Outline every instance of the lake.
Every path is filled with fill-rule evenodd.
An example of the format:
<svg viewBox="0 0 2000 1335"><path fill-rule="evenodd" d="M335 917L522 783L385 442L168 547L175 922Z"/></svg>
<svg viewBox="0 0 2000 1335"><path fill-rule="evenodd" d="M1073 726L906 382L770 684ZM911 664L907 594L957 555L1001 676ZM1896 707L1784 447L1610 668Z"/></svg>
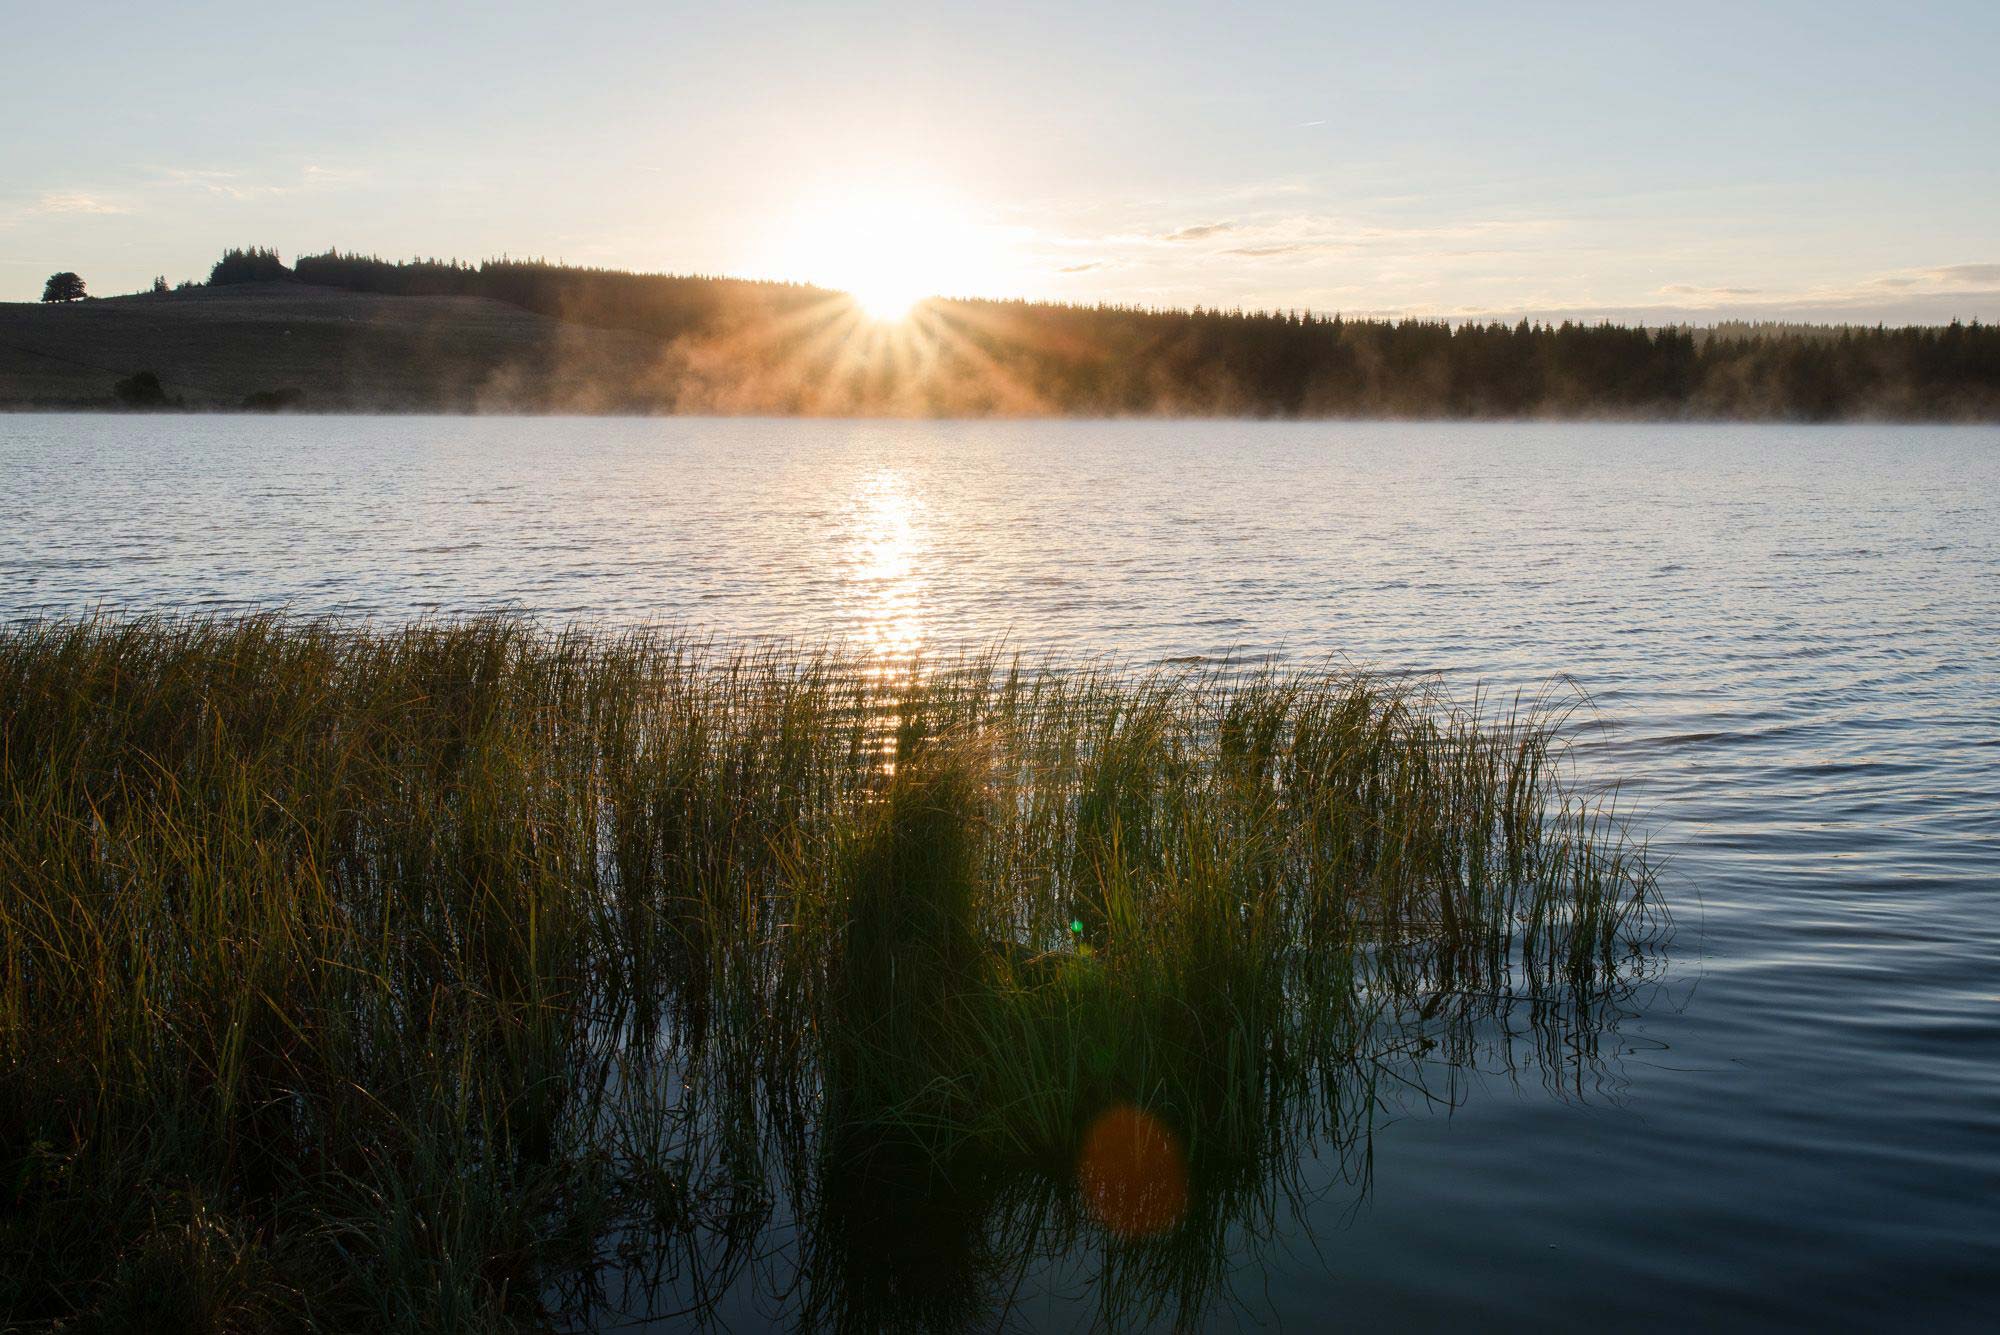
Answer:
<svg viewBox="0 0 2000 1335"><path fill-rule="evenodd" d="M388 620L506 607L557 622L667 622L724 640L840 640L889 657L1003 642L1034 658L1311 663L1327 660L1442 674L1453 692L1533 690L1566 673L1582 693L1577 763L1609 782L1659 855L1674 933L1603 1046L1565 1082L1490 1045L1426 1094L1387 1099L1359 1178L1329 1155L1267 1222L1219 1241L1235 1283L1206 1312L1215 1324L1678 1328L1764 1323L1983 1328L2000 1298L2000 548L2000 430L1981 428L1472 424L1343 424L0 416L0 619L88 610L232 611L271 608ZM1084 1325L1097 1316L1089 1266L1053 1257L1020 1275L1010 1315L1024 1325ZM783 1319L781 1219L763 1280L747 1270L698 1304L738 1327Z"/></svg>

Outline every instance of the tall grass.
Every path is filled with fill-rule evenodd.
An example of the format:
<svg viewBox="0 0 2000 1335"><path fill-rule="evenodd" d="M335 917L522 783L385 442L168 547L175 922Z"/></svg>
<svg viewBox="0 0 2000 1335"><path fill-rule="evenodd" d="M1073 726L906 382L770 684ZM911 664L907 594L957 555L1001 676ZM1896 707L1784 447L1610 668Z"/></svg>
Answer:
<svg viewBox="0 0 2000 1335"><path fill-rule="evenodd" d="M1384 1056L1470 1043L1480 1024L1523 1008L1552 1055L1585 1046L1659 915L1645 859L1612 817L1564 786L1561 712L1540 706L1492 719L1417 682L1350 673L1139 674L969 658L889 675L837 652L720 652L669 634L545 630L505 618L375 629L260 617L50 621L0 632L0 1310L10 1322L198 1329L535 1327L670 1293L699 1312L758 1265L759 1234L783 1219L798 1231L788 1300L804 1321L859 1327L975 1319L1009 1265L1103 1243L1102 1298L1188 1318L1219 1282L1220 1237L1266 1208L1305 1146L1350 1143L1367 1122ZM1184 1174L1185 1204L1126 1237L1078 1164L1108 1108L1148 1119Z"/></svg>

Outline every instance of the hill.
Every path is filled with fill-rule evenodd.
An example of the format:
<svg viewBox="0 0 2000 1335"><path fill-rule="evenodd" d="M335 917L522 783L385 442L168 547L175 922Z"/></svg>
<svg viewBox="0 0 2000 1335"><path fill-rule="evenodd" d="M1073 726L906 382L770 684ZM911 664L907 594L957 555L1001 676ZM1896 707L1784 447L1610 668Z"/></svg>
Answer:
<svg viewBox="0 0 2000 1335"><path fill-rule="evenodd" d="M66 305L0 304L0 402L15 407L106 407L115 381L140 369L155 371L167 392L194 408L235 407L251 394L298 389L303 408L333 411L529 411L597 405L572 401L562 373L581 362L598 368L601 379L628 385L641 378L657 354L656 338L571 324L486 297L411 297L351 292L290 282L264 282L96 300Z"/></svg>
<svg viewBox="0 0 2000 1335"><path fill-rule="evenodd" d="M1742 420L2000 421L2000 329L1977 324L1895 329L1737 326L1712 331L1606 325L1358 320L1300 312L1236 312L935 299L892 326L869 321L845 295L804 285L614 271L508 260L391 262L331 252L284 266L273 251L229 251L203 287L62 305L0 305L0 407L114 407L113 385L138 370L155 372L169 398L192 408L236 407L252 396L316 411L673 412L851 415L1211 415L1305 417L1589 417Z"/></svg>

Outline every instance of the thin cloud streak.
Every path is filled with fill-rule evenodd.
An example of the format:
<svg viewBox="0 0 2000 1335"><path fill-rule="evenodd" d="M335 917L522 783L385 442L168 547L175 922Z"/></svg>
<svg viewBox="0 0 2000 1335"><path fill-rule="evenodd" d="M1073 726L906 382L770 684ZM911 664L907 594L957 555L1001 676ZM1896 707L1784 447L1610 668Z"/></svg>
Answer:
<svg viewBox="0 0 2000 1335"><path fill-rule="evenodd" d="M1167 235L1162 239L1171 242L1187 242L1201 240L1237 230L1238 224L1226 221L1185 227Z"/></svg>
<svg viewBox="0 0 2000 1335"><path fill-rule="evenodd" d="M167 186L191 188L235 201L245 201L286 196L353 185L364 179L362 173L351 169L328 168L308 163L293 180L250 180L241 171L222 169L166 168L157 173L161 182Z"/></svg>
<svg viewBox="0 0 2000 1335"><path fill-rule="evenodd" d="M98 195L84 192L44 192L32 208L32 212L48 214L120 215L132 212L128 207Z"/></svg>

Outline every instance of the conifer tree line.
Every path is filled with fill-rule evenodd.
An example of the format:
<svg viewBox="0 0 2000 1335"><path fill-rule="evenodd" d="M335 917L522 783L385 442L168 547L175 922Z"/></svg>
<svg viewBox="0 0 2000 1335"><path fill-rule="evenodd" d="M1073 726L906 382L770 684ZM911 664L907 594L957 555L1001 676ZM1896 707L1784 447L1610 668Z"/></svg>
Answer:
<svg viewBox="0 0 2000 1335"><path fill-rule="evenodd" d="M209 280L211 286L264 281L280 281L293 277L293 271L284 265L276 249L253 247L229 249L212 268Z"/></svg>
<svg viewBox="0 0 2000 1335"><path fill-rule="evenodd" d="M1308 312L1191 310L964 299L930 300L911 317L924 355L864 358L823 330L848 307L840 294L803 284L627 272L516 259L391 261L330 250L285 267L271 249L230 250L210 275L211 284L282 279L369 293L490 298L576 324L655 335L668 342L663 366L700 345L704 383L683 388L671 373L652 376L635 407L796 412L815 405L856 412L1131 414L1168 413L1295 417L1472 417L1595 416L1770 420L2000 420L2000 327L1973 322L1942 326L1809 328L1735 324L1723 331L1575 323L1354 319ZM717 361L727 363L736 383L727 394L715 388Z"/></svg>

